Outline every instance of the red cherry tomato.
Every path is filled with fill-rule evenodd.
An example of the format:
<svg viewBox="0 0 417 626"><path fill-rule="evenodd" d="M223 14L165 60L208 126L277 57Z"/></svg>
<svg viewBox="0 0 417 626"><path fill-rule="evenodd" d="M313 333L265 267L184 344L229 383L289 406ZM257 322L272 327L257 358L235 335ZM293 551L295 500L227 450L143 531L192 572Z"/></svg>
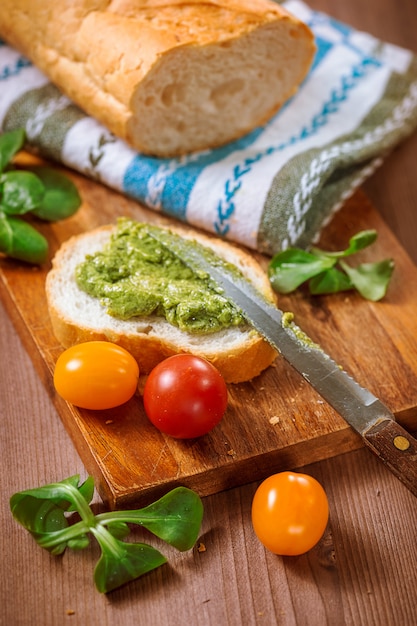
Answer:
<svg viewBox="0 0 417 626"><path fill-rule="evenodd" d="M161 431L173 437L182 439L198 437L207 433L219 423L226 410L228 397L226 384L220 372L209 362L197 356L186 354L179 354L168 358L157 365L151 372L145 384L143 396L145 411L150 421Z"/></svg>
<svg viewBox="0 0 417 626"><path fill-rule="evenodd" d="M309 475L286 471L271 476L261 483L256 492L252 504L252 522L255 533L263 545L273 553L281 555L298 555L303 554L315 546L323 535L328 521L329 511L328 501L325 491L318 481Z"/></svg>
<svg viewBox="0 0 417 626"><path fill-rule="evenodd" d="M59 357L56 364L54 374L54 385L59 395L69 402L79 407L89 409L106 409L118 406L129 400L134 394L137 387L139 375L139 367L133 356L122 347L107 341L93 341L75 345L64 351Z"/></svg>

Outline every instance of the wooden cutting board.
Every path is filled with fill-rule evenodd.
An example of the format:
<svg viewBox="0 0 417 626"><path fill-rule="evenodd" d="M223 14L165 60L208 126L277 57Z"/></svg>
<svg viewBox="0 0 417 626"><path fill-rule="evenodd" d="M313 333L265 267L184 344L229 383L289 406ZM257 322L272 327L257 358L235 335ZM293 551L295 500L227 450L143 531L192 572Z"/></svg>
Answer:
<svg viewBox="0 0 417 626"><path fill-rule="evenodd" d="M115 410L93 412L68 405L55 393L52 380L54 364L62 349L52 334L44 292L44 282L50 263L41 268L33 268L12 260L0 259L0 294L9 314L50 395L89 473L93 474L99 494L111 509L139 506L178 485L188 486L203 496L263 478L277 471L297 467L350 451L363 445L361 440L347 425L288 364L278 357L274 365L253 381L229 387L230 403L224 419L210 434L197 440L178 441L163 435L147 422L140 395ZM396 267L387 297L379 303L371 303L352 293L313 298L303 291L280 299L280 308L295 313L295 321L340 364L391 408L400 423L410 430L417 430L417 269L364 195L359 191L333 219L323 234L321 243L328 248L340 249L345 247L350 236L363 228L377 228L379 235L376 243L357 260L379 260L389 256L395 259ZM36 224L48 238L52 256L62 242L70 236L113 221L121 214L140 220L167 223L161 216L83 177L71 174L83 198L83 206L72 218L52 225Z"/></svg>

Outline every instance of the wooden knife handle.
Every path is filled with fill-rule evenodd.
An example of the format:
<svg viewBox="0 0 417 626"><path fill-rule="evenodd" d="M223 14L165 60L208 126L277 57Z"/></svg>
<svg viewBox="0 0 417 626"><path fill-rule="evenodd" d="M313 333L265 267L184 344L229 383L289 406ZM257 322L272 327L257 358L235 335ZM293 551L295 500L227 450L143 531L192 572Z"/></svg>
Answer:
<svg viewBox="0 0 417 626"><path fill-rule="evenodd" d="M396 477L400 479L413 494L417 497L417 440L394 420L385 420L370 429L364 433L364 441L381 459L384 463L393 473Z"/></svg>

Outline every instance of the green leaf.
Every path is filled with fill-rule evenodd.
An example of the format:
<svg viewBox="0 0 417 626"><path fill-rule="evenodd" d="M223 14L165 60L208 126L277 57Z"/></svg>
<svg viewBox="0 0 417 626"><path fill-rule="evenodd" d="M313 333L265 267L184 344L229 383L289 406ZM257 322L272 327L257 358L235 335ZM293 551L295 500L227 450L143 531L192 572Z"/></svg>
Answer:
<svg viewBox="0 0 417 626"><path fill-rule="evenodd" d="M11 510L14 517L17 521L29 531L33 533L46 533L53 532L68 527L68 522L65 516L64 509L52 501L45 498L41 498L31 494L35 492L28 491L19 493L13 495L10 501Z"/></svg>
<svg viewBox="0 0 417 626"><path fill-rule="evenodd" d="M8 219L2 211L0 211L0 251L8 255L13 247L13 231Z"/></svg>
<svg viewBox="0 0 417 626"><path fill-rule="evenodd" d="M156 535L181 550L190 549L194 544L199 532L203 514L203 507L200 497L194 492L181 486L173 490L154 503L140 510L132 511L115 511L94 515L88 503L92 497L94 485L91 477L79 486L79 474L59 482L16 493L10 498L10 505L13 517L29 531L40 546L55 555L61 554L67 547L77 550L84 549L89 543L88 533L91 532L99 543L102 553L95 570L94 578L98 590L106 593L158 567L166 562L166 558L156 549L143 543L127 543L119 540L129 533L128 522L139 524L149 529ZM77 510L81 520L71 525L67 517L68 512Z"/></svg>
<svg viewBox="0 0 417 626"><path fill-rule="evenodd" d="M27 492L13 495L10 503L13 516L20 524L30 532L39 544L45 536L49 536L68 527L68 522L65 516L64 510L53 502L46 499L41 499ZM63 541L55 542L50 546L45 546L52 554L57 555L62 553L66 549L67 543L64 539Z"/></svg>
<svg viewBox="0 0 417 626"><path fill-rule="evenodd" d="M379 300L385 295L394 266L393 261L388 260L377 263L363 264L355 269L345 264L342 259L362 250L373 243L377 237L377 232L373 228L359 232L350 238L348 247L342 251L332 252L326 251L313 247L309 253L298 248L289 249L274 256L271 261L268 268L270 281L273 288L280 293L289 293L308 280L310 293L314 295L335 293L346 290L357 289L362 296L370 300Z"/></svg>
<svg viewBox="0 0 417 626"><path fill-rule="evenodd" d="M67 527L67 522L65 517L59 517L57 512L58 525L45 526L46 521L45 512L49 510L49 504L51 504L50 510L52 511L54 507L62 512L72 510L78 510L77 503L80 497L84 499L83 493L91 491L91 482L89 479L79 486L79 475L75 475L57 483L52 483L44 486L15 493L10 500L10 505L11 511L16 520L29 530L35 532L52 532ZM42 509L45 505L46 509Z"/></svg>
<svg viewBox="0 0 417 626"><path fill-rule="evenodd" d="M10 171L1 175L0 180L0 205L6 214L13 215L21 215L33 210L40 205L45 193L45 188L41 181L32 172L26 171Z"/></svg>
<svg viewBox="0 0 417 626"><path fill-rule="evenodd" d="M349 256L360 251L374 243L377 238L377 231L373 229L367 229L359 232L350 238L348 248L342 251L330 252L332 251L326 251L316 248L312 248L312 253L322 257L322 255L334 258L340 258Z"/></svg>
<svg viewBox="0 0 417 626"><path fill-rule="evenodd" d="M277 292L285 294L293 291L303 283L318 274L333 266L337 260L335 260L313 254L303 250L295 248L290 248L275 255L270 262L268 270L269 278L273 287Z"/></svg>
<svg viewBox="0 0 417 626"><path fill-rule="evenodd" d="M348 276L336 268L334 267L314 277L309 282L309 290L312 295L330 294L353 289L353 286Z"/></svg>
<svg viewBox="0 0 417 626"><path fill-rule="evenodd" d="M349 247L345 251L344 256L352 255L360 251L369 246L375 242L377 238L377 234L376 230L372 229L361 231L354 235L349 241Z"/></svg>
<svg viewBox="0 0 417 626"><path fill-rule="evenodd" d="M69 548L73 550L80 550L84 549L89 546L90 543L88 535L84 534L83 534L73 539L69 539L67 542L68 549Z"/></svg>
<svg viewBox="0 0 417 626"><path fill-rule="evenodd" d="M48 243L45 237L29 224L21 219L12 217L6 218L3 213L0 217L0 251L13 258L33 264L42 264L47 260L48 250Z"/></svg>
<svg viewBox="0 0 417 626"><path fill-rule="evenodd" d="M183 551L191 549L197 540L200 529L203 516L203 505L200 497L193 491L184 487L179 487L172 490L157 501L151 504L140 512L142 519L142 525L154 534L179 550ZM149 519L143 520L146 515Z"/></svg>
<svg viewBox="0 0 417 626"><path fill-rule="evenodd" d="M94 480L92 476L90 476L79 486L79 474L71 477L65 481L62 481L73 485L78 491L82 496L87 503L90 503L93 497L94 493ZM71 504L67 511L73 511L77 510L75 504Z"/></svg>
<svg viewBox="0 0 417 626"><path fill-rule="evenodd" d="M94 529L94 533L102 549L102 554L96 566L94 573L94 579L96 587L100 592L105 593L109 592L133 580L166 563L166 558L156 549L148 545L141 543L128 543L122 542L115 538L104 528L99 525Z"/></svg>
<svg viewBox="0 0 417 626"><path fill-rule="evenodd" d="M15 493L10 500L10 506L13 517L25 528L31 533L39 545L55 555L61 554L67 546L77 549L81 549L88 545L88 538L85 533L85 523L78 532L75 526L70 528L65 512L75 509L83 513L80 503L88 506L84 499L83 492L88 496L91 492L91 479L88 479L79 487L79 475L75 475L58 483L54 483L37 488ZM86 515L84 510L84 517L94 520L94 515Z"/></svg>
<svg viewBox="0 0 417 626"><path fill-rule="evenodd" d="M96 520L103 523L109 523L122 518L125 522L139 524L169 544L182 551L191 549L197 540L203 516L203 505L200 497L193 491L184 487L179 487L169 492L157 501L142 509L129 511L118 511L96 515Z"/></svg>
<svg viewBox="0 0 417 626"><path fill-rule="evenodd" d="M28 168L32 173L38 177L44 186L45 190L43 198L33 211L33 214L44 220L51 221L61 220L72 216L79 208L81 204L81 199L76 186L69 178L60 172L51 168L38 166Z"/></svg>
<svg viewBox="0 0 417 626"><path fill-rule="evenodd" d="M128 526L125 522L121 521L115 521L106 525L107 529L112 535L118 539L122 539L128 536L130 532L130 530Z"/></svg>
<svg viewBox="0 0 417 626"><path fill-rule="evenodd" d="M61 220L74 214L82 203L77 188L69 178L60 172L46 166L25 166L19 169L13 167L11 163L15 154L24 147L25 132L22 128L14 131L0 134L0 213L12 216L23 215L31 211L36 217L49 221ZM2 224L0 228L0 251L14 258L36 264L44 262L47 256L47 240L40 235L36 239L29 227L13 225L14 235L9 227ZM18 239L14 243L13 238Z"/></svg>
<svg viewBox="0 0 417 626"><path fill-rule="evenodd" d="M0 135L0 172L5 170L6 166L10 163L13 157L23 148L25 139L25 132L22 128L14 131L7 132Z"/></svg>
<svg viewBox="0 0 417 626"><path fill-rule="evenodd" d="M387 288L395 267L393 259L387 259L380 262L372 263L365 263L353 268L344 262L341 262L343 269L349 277L351 282L360 294L365 298L372 301L377 301L383 298L386 294Z"/></svg>

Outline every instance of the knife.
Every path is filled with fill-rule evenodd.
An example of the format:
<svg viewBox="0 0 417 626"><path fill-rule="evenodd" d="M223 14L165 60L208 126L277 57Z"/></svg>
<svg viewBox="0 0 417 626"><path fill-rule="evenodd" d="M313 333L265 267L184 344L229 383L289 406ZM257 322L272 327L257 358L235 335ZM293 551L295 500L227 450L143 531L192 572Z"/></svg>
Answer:
<svg viewBox="0 0 417 626"><path fill-rule="evenodd" d="M417 497L417 440L400 425L396 421L393 412L368 390L361 386L294 323L291 314L283 312L274 305L265 300L252 283L241 277L220 260L209 259L200 247L188 242L169 231L150 233L175 254L194 271L210 277L227 298L240 308L245 318L303 377L340 415L362 438L364 442L385 464L400 481Z"/></svg>

